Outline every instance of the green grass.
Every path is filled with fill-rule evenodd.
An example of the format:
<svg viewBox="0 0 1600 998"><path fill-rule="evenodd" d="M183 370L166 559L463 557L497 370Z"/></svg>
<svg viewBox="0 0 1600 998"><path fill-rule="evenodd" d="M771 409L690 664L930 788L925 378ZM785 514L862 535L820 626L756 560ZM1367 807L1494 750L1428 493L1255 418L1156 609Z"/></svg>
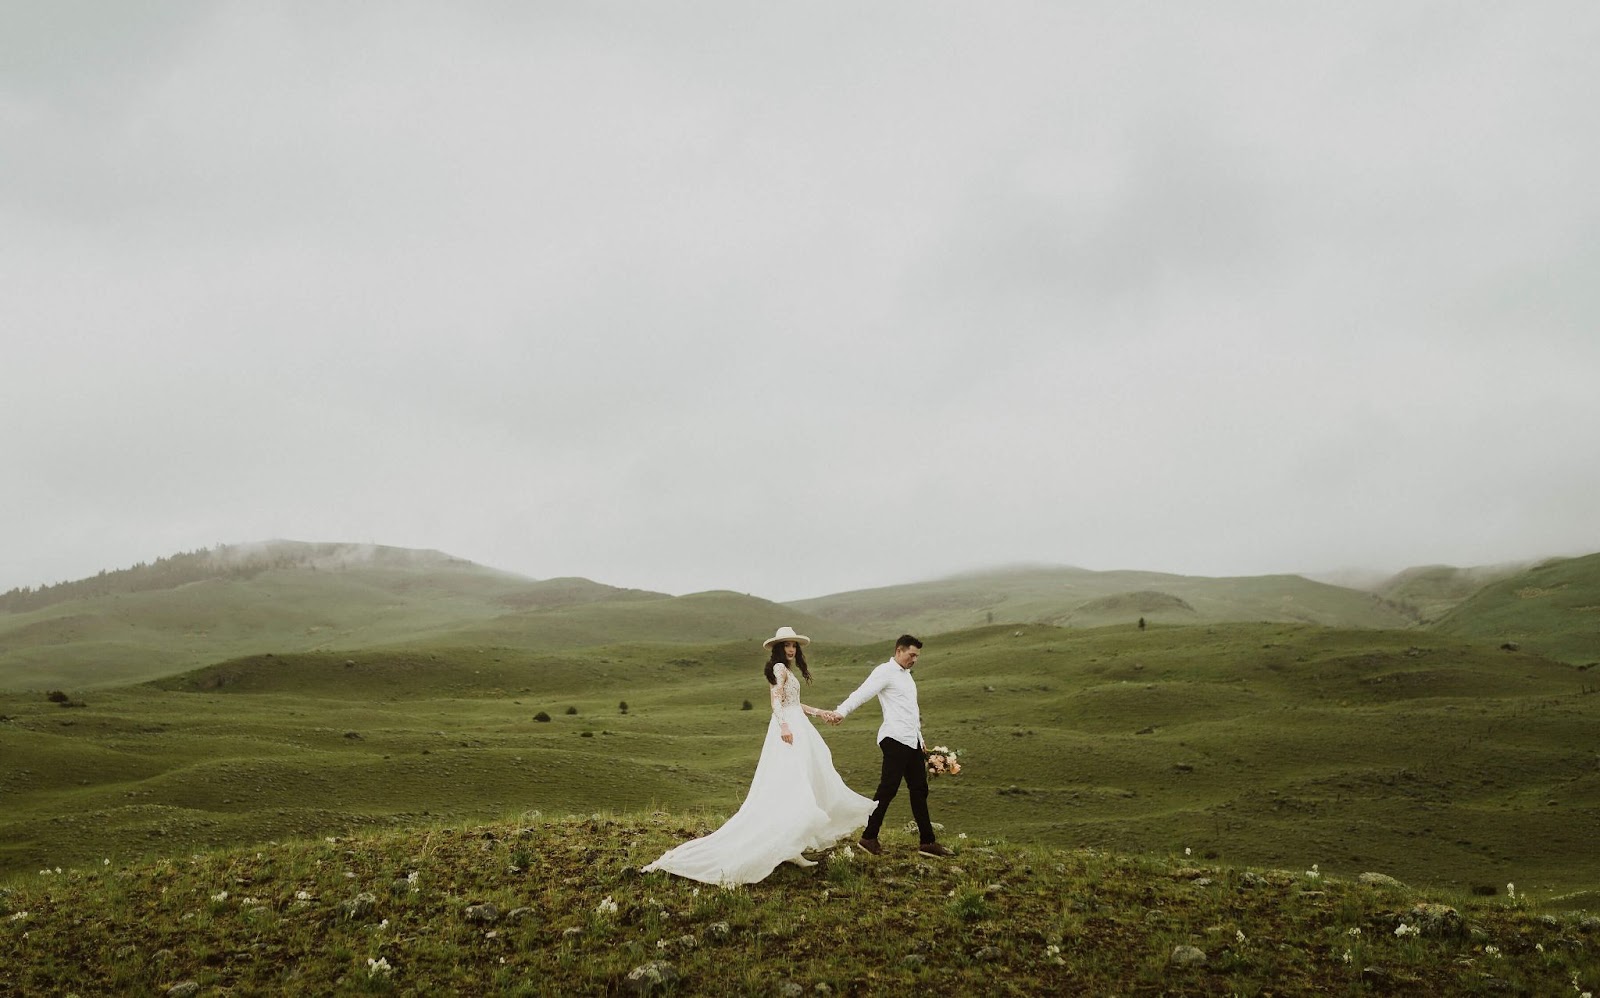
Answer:
<svg viewBox="0 0 1600 998"><path fill-rule="evenodd" d="M1525 650L1578 665L1600 664L1600 553L1577 558L1555 559L1488 585L1443 616L1433 628L1440 633L1484 641L1518 644ZM1600 684L1600 674L1595 674L1594 681Z"/></svg>
<svg viewBox="0 0 1600 998"><path fill-rule="evenodd" d="M1374 591L1391 602L1414 609L1419 622L1426 625L1435 622L1484 587L1525 570L1530 566L1526 564L1505 565L1464 568L1449 566L1421 566L1405 570L1378 585Z"/></svg>
<svg viewBox="0 0 1600 998"><path fill-rule="evenodd" d="M1591 740L1595 699L1573 666L1418 632L1361 632L1282 624L1083 630L1032 626L977 629L930 640L918 669L927 738L963 751L964 774L935 782L933 816L948 827L1033 844L1163 855L1186 848L1224 864L1309 866L1347 877L1370 870L1461 891L1513 881L1547 895L1595 888L1600 869L1585 832L1600 820L1600 767ZM71 691L82 707L62 707L37 694L1 694L0 873L143 857L430 820L464 820L516 810L732 809L744 796L768 714L758 640L713 645L629 645L546 654L499 648L257 656L126 689ZM807 703L835 706L888 650L880 645L830 647L817 643ZM838 729L822 728L846 781L865 789L877 782L876 712L870 707Z"/></svg>
<svg viewBox="0 0 1600 998"><path fill-rule="evenodd" d="M941 580L829 595L790 603L796 609L874 632L940 633L996 623L1038 623L1085 628L1134 623L1141 616L1149 622L1177 625L1244 621L1298 623L1355 628L1402 628L1414 623L1415 613L1373 594L1288 575L1233 578L1210 578L1135 571L1099 572L1067 567L1042 567L969 574Z"/></svg>
<svg viewBox="0 0 1600 998"><path fill-rule="evenodd" d="M620 990L630 970L656 958L672 962L680 993L771 993L784 981L854 993L1199 994L1573 993L1596 989L1596 923L1575 914L1600 903L1600 863L1588 831L1600 825L1600 758L1593 743L1600 555L1553 562L1487 586L1429 630L1373 626L1417 616L1396 602L1297 579L1193 580L1139 573L1024 572L808 606L818 617L731 592L665 597L565 579L534 583L437 556L413 560L391 552L367 564L275 566L159 588L199 563L126 574L0 618L0 979L0 992L153 993L185 980L238 991L591 993ZM837 705L907 628L929 639L917 671L927 737L962 751L963 775L934 781L932 815L963 855L942 865L915 858L903 803L891 811L885 859L832 857L811 871L783 867L763 885L725 892L631 872L671 844L710 829L744 797L768 715L759 638L781 621L813 635L811 705ZM876 784L875 709L824 732L843 777L860 790ZM1423 900L1448 902L1467 916L1464 931L1411 939L1392 931ZM936 624L979 615L1039 615L1071 626L1010 623L939 634ZM529 909L490 927L465 920L467 904ZM1454 599L1455 576L1416 582L1409 594ZM1206 965L1182 971L1169 963L1174 945L1205 949ZM1387 891L1354 883L1370 870L1412 885ZM368 891L373 910L346 917L342 904ZM1216 622L1245 612L1271 623Z"/></svg>
<svg viewBox="0 0 1600 998"><path fill-rule="evenodd" d="M1580 994L1600 986L1600 918L1506 896L1479 898L1406 887L1379 887L1293 870L1254 871L1177 856L1135 858L1094 849L1023 846L990 837L951 838L958 854L940 862L917 857L909 839L886 836L883 857L833 850L808 870L785 865L760 884L725 890L637 870L667 847L713 828L721 815L606 813L548 818L531 814L484 824L434 824L129 863L119 860L36 874L0 889L0 993L162 993L181 982L234 993L589 994L628 992L630 975L652 964L668 981L648 993L720 994L845 993L1164 995ZM1179 967L1172 958L1179 945L1201 949L1205 963Z"/></svg>
<svg viewBox="0 0 1600 998"><path fill-rule="evenodd" d="M385 648L505 646L546 651L644 641L699 645L768 633L782 620L822 640L849 642L871 636L842 624L813 618L761 599L732 593L705 593L679 597L617 589L571 578L536 582L468 564L427 562L420 567L362 564L336 569L270 568L246 575L202 579L173 588L89 595L22 612L0 613L0 689L92 688L121 685L175 674L216 661L254 655Z"/></svg>

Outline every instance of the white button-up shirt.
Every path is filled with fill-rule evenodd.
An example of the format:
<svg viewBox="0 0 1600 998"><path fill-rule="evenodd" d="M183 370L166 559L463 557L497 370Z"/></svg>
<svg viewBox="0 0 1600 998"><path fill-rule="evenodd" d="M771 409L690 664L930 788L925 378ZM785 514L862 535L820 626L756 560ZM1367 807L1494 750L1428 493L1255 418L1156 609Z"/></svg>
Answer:
<svg viewBox="0 0 1600 998"><path fill-rule="evenodd" d="M916 684L909 669L903 668L892 659L875 668L860 687L835 709L837 713L847 716L874 695L878 698L883 714L883 722L878 731L878 742L887 737L915 749L922 746L919 711Z"/></svg>

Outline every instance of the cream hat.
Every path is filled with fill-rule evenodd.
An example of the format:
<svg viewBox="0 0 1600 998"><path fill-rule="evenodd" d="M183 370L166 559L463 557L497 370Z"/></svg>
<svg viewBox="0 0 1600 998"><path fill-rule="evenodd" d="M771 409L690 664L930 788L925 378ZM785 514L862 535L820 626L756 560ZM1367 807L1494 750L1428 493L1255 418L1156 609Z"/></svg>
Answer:
<svg viewBox="0 0 1600 998"><path fill-rule="evenodd" d="M763 642L763 647L770 647L776 643L794 641L797 645L804 646L809 644L810 638L796 633L791 626L780 626L773 637Z"/></svg>

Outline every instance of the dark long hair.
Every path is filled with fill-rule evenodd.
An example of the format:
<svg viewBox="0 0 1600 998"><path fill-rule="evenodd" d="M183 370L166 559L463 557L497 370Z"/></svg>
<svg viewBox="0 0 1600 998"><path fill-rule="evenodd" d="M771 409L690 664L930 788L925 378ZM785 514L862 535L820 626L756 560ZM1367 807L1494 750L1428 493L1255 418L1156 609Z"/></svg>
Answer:
<svg viewBox="0 0 1600 998"><path fill-rule="evenodd" d="M776 685L774 666L778 664L787 664L787 658L783 646L785 642L777 641L770 646L770 655L764 669L766 678L770 685ZM803 646L797 642L795 665L808 684L812 681L805 659Z"/></svg>

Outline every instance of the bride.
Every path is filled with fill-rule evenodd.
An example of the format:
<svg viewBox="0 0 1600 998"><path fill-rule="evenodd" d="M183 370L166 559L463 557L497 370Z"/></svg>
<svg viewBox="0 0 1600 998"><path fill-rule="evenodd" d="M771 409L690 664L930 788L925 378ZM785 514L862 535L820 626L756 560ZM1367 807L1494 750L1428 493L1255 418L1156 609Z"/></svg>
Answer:
<svg viewBox="0 0 1600 998"><path fill-rule="evenodd" d="M674 847L640 872L660 870L705 883L726 885L760 882L785 860L803 867L814 865L801 851L826 847L864 825L877 803L850 790L835 771L829 748L806 715L828 718L830 712L801 704L798 674L811 681L802 648L811 640L785 625L763 644L771 651L764 672L769 685L772 712L761 754L744 804L726 823L710 834Z"/></svg>

